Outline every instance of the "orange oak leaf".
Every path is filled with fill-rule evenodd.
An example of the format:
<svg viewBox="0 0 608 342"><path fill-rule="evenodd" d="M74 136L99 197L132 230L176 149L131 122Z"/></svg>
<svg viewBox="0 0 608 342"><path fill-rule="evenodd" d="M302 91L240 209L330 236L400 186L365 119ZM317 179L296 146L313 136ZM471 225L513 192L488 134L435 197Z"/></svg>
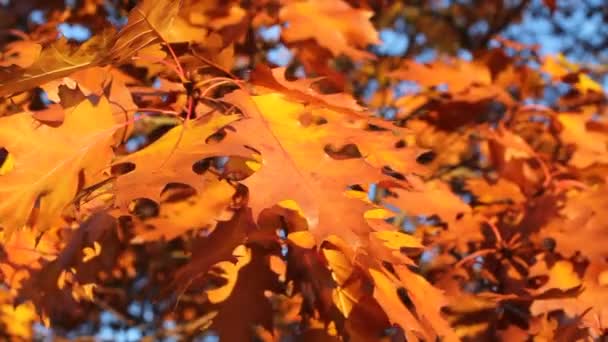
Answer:
<svg viewBox="0 0 608 342"><path fill-rule="evenodd" d="M582 256L586 256L594 267L605 267L605 261L608 256L608 252L602 244L589 242L608 240L608 203L607 199L608 187L604 184L599 186L579 191L571 191L566 195L568 200L557 215L553 217L540 233L543 238L552 238L556 244L556 250L566 257L574 256L580 253Z"/></svg>
<svg viewBox="0 0 608 342"><path fill-rule="evenodd" d="M322 78L310 79L302 79L290 81L285 78L285 74L286 68L275 68L271 69L264 65L258 65L251 75L252 82L256 84L279 92L291 98L304 102L315 104L326 107L338 109L347 109L356 112L362 111L363 109L352 96L344 93L326 94L322 94L311 87Z"/></svg>
<svg viewBox="0 0 608 342"><path fill-rule="evenodd" d="M573 146L575 150L569 162L572 165L578 168L585 168L597 163L600 164L608 164L608 131L593 130L591 119L592 113L584 113L580 114L572 113L560 113L557 118L562 126L560 136L564 142Z"/></svg>
<svg viewBox="0 0 608 342"><path fill-rule="evenodd" d="M432 285L422 276L411 271L406 267L401 265L394 268L401 282L405 287L408 293L409 297L415 305L417 314L420 320L431 326L436 333L447 341L458 341L459 339L454 332L447 321L441 314L441 308L447 306L448 302L443 292Z"/></svg>
<svg viewBox="0 0 608 342"><path fill-rule="evenodd" d="M226 268L233 269L232 272L226 272L223 276L228 278L228 283L220 293L216 292L211 294L212 303L216 304L212 308L218 310L218 314L213 320L211 328L217 331L223 340L230 341L241 341L250 340L254 332L254 325L260 325L270 329L272 325L272 307L265 295L265 291L276 291L279 287L278 276L270 269L267 251L255 245L246 256L240 257L236 264L226 263L224 267L231 264ZM230 291L225 287L231 287Z"/></svg>
<svg viewBox="0 0 608 342"><path fill-rule="evenodd" d="M412 186L412 189L404 189L397 187L391 188L392 195L383 200L385 203L393 205L402 210L408 215L416 216L423 215L429 216L434 214L438 216L451 227L458 225L458 222L463 215L471 212L473 210L466 203L449 189L446 184L438 181L427 182L425 183L418 178L409 176L408 180Z"/></svg>
<svg viewBox="0 0 608 342"><path fill-rule="evenodd" d="M103 34L92 38L79 47L75 48L70 45L67 39L62 38L42 50L36 60L25 69L19 68L4 68L0 74L0 96L6 96L10 94L24 91L61 77L67 76L76 71L82 70L101 63L102 61L102 55L110 41L109 34Z"/></svg>
<svg viewBox="0 0 608 342"><path fill-rule="evenodd" d="M3 245L3 249L7 254L0 264L0 274L5 278L4 283L14 292L21 288L22 282L30 276L29 271L39 269L48 262L55 260L59 254L64 244L56 232L50 231L50 234L44 234L41 238L37 238L38 234L32 230L21 230L13 233L9 239L2 238L6 241Z"/></svg>
<svg viewBox="0 0 608 342"><path fill-rule="evenodd" d="M475 62L471 63L458 60L439 61L431 63L425 64L418 63L414 61L406 60L402 68L390 73L390 76L400 79L417 82L424 87L436 87L440 85L446 85L449 92L454 94L462 92L474 86L488 86L492 83L490 71L485 65Z"/></svg>
<svg viewBox="0 0 608 342"><path fill-rule="evenodd" d="M36 208L36 227L41 230L46 230L61 213L64 207L70 203L81 185L80 174L84 175L85 185L100 177L103 170L108 167L113 156L112 145L112 136L119 127L115 125L108 101L102 97L97 105L86 99L74 107L66 109L66 116L62 125L56 128L45 125L32 118L30 112L0 118L0 143L10 154L14 161L13 169L0 177L0 196L3 200L0 204L0 224L6 230L7 234L24 226L30 217L33 209Z"/></svg>
<svg viewBox="0 0 608 342"><path fill-rule="evenodd" d="M257 229L255 224L252 220L251 211L247 209L238 209L229 221L220 222L217 226L208 236L198 238L193 241L191 261L178 269L172 282L168 287L172 291L177 288L179 293L184 293L190 287L199 283L212 266L223 261L229 261L236 262L237 258L234 256L233 252L237 247L246 243L248 236Z"/></svg>
<svg viewBox="0 0 608 342"><path fill-rule="evenodd" d="M608 69L589 60L575 61L580 42L559 31L570 48L552 56L542 54L544 41L534 45L496 35L528 15L552 21L559 19L557 0L521 1L513 7L500 1L242 0L24 0L0 2L0 293L0 341L44 339L43 335L103 335L107 326L138 328L139 339L217 337L223 341L502 341L604 341L608 333L608 110L602 81ZM592 58L600 48L593 40L581 50ZM582 8L599 8L587 1Z"/></svg>
<svg viewBox="0 0 608 342"><path fill-rule="evenodd" d="M8 67L12 65L15 65L21 68L26 68L32 65L38 58L42 49L41 45L28 40L20 40L7 44L5 52L3 50L2 59L0 62L0 67Z"/></svg>
<svg viewBox="0 0 608 342"><path fill-rule="evenodd" d="M149 241L155 241L161 239L171 240L192 229L204 229L212 231L218 222L228 220L232 215L232 210L229 209L235 194L235 188L224 180L211 179L212 176L206 174L199 177L202 179L196 184L202 184L197 193L184 199L172 201L165 200L159 203L159 212L157 216L143 221L144 228L141 232L137 232L131 243L139 243ZM150 229L151 225L157 229ZM162 197L167 197L164 193Z"/></svg>
<svg viewBox="0 0 608 342"><path fill-rule="evenodd" d="M141 49L155 43L168 41L170 31L175 18L179 12L181 6L182 0L143 0L130 12L127 25L119 31L113 39L112 43L106 55L116 62L125 60Z"/></svg>
<svg viewBox="0 0 608 342"><path fill-rule="evenodd" d="M147 198L159 202L162 190L168 183L182 183L204 192L206 185L210 180L204 181L203 177L193 171L193 165L198 161L211 157L236 155L248 153L247 149L235 147L229 149L222 143L210 142L206 140L219 130L238 119L237 115L219 115L213 114L207 118L190 122L174 127L159 139L141 150L116 160L115 165L124 164L132 164L135 168L131 171L118 177L116 181L117 196L116 201L118 206L124 210L134 200L140 198Z"/></svg>
<svg viewBox="0 0 608 342"><path fill-rule="evenodd" d="M260 152L262 160L260 169L243 181L252 194L249 203L256 217L263 209L268 208L287 200L295 201L307 219L312 233L320 241L325 237L333 233L356 245L362 242L358 236L365 236L370 230L363 215L372 205L348 194L349 187L358 184L368 185L381 179L382 175L379 169L373 167L362 158L335 159L325 152L326 145L339 141L345 127L341 129L338 121L320 125L313 122L306 126L300 120L305 119L306 115L316 115L333 120L341 116L339 113L326 110L315 111L300 104L288 101L283 95L275 93L249 98L247 94L238 91L226 95L225 99L243 110L247 117L233 125L238 132L257 132L253 135L236 137L242 144L250 146Z"/></svg>
<svg viewBox="0 0 608 342"><path fill-rule="evenodd" d="M279 17L288 24L283 33L283 39L288 42L293 42L310 39L314 39L322 46L331 51L334 56L344 54L356 60L370 58L374 55L354 47L365 47L370 44L376 44L380 42L377 32L369 20L373 12L353 8L343 0L307 0L305 1L292 1L281 9ZM315 29L310 29L310 23L314 23Z"/></svg>
<svg viewBox="0 0 608 342"><path fill-rule="evenodd" d="M62 38L42 50L34 63L24 69L9 68L4 70L0 77L0 96L4 96L14 93L21 92L55 79L67 76L74 72L95 66L124 62L141 49L160 41L166 41L166 37L174 18L179 10L181 1L164 1L144 0L132 10L127 25L116 34L111 30L107 30L93 37L79 47L75 48L70 45L67 39Z"/></svg>
<svg viewBox="0 0 608 342"><path fill-rule="evenodd" d="M332 299L334 304L343 315L348 318L354 307L359 301L363 293L361 280L354 276L355 268L348 256L340 251L328 248L322 250L324 256L327 261L327 266L331 272L331 276L336 284L332 291Z"/></svg>
<svg viewBox="0 0 608 342"><path fill-rule="evenodd" d="M30 277L25 280L19 290L18 298L29 298L35 303L37 313L56 319L60 317L69 319L78 316L77 309L79 305L75 300L92 297L98 273L103 268L113 264L117 257L117 246L119 242L116 233L116 220L102 211L92 215L73 230L71 229L64 237L64 245L56 259L47 263L40 269L31 271ZM99 254L94 258L85 262L83 259L87 254L83 251L90 246L95 246L96 241L99 246Z"/></svg>
<svg viewBox="0 0 608 342"><path fill-rule="evenodd" d="M133 127L128 123L133 122L137 107L129 90L126 84L131 83L136 83L135 79L122 72L117 68L107 66L105 67L92 67L72 73L69 77L65 77L48 82L40 86L47 94L48 98L64 107L69 107L72 102L80 101L82 97L99 96L105 96L111 104L114 120L118 123L125 123L124 127L115 134L117 144L131 132ZM36 118L42 121L55 121L59 122L63 121L62 115L62 111L55 111L49 113L45 113L44 119L41 118L41 113L36 111ZM52 104L48 109L54 109Z"/></svg>
<svg viewBox="0 0 608 342"><path fill-rule="evenodd" d="M400 325L406 332L406 337L416 340L416 336L432 339L433 336L427 332L413 314L401 301L398 294L398 279L384 271L380 271L375 269L370 269L369 272L375 284L373 296L383 308L392 323Z"/></svg>
<svg viewBox="0 0 608 342"><path fill-rule="evenodd" d="M498 203L505 202L519 204L525 201L525 198L520 189L517 185L507 180L501 178L497 182L491 183L483 179L471 179L467 181L467 187L471 192L477 196L477 200L484 203Z"/></svg>
<svg viewBox="0 0 608 342"><path fill-rule="evenodd" d="M556 310L562 310L573 317L579 317L586 327L590 328L594 334L599 334L608 322L608 309L605 304L608 303L608 290L604 284L599 283L597 278L593 277L589 271L583 278L576 272L575 267L570 261L561 260L556 262L543 272L548 276L548 281L537 291L560 290L566 290L580 287L582 285L581 293L576 296L571 296L563 298L538 298L532 304L531 311L534 315L538 315L550 312ZM530 271L534 272L544 267L544 262L541 264Z"/></svg>

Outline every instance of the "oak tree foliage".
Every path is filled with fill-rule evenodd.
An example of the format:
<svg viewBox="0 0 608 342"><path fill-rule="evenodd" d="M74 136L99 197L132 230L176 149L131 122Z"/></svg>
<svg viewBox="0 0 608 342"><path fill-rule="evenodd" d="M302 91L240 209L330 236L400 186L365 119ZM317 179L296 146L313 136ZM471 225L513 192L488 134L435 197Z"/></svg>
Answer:
<svg viewBox="0 0 608 342"><path fill-rule="evenodd" d="M186 340L212 333L224 341L483 341L599 341L608 334L608 131L606 91L597 81L606 67L573 63L562 55L541 55L537 47L516 42L499 35L505 26L518 20L529 2L486 1L475 10L457 2L440 11L430 2L330 0L165 0L119 1L83 0L67 5L62 1L16 1L1 10L7 21L0 62L0 338L15 340L41 338L44 325L55 338L98 336L108 325L114 333L128 331L148 340L170 337ZM379 29L398 19L407 21L428 40L413 39L400 55L382 53ZM79 25L91 34L82 40L58 35L60 25ZM493 18L484 34L470 34L466 27L491 12ZM278 44L292 53L287 66L277 66L271 57ZM413 57L429 47L437 50L438 57L426 64ZM46 16L43 21L29 22L26 14L35 9ZM471 58L455 57L459 47L471 50ZM549 14L559 9L555 1L544 1Z"/></svg>

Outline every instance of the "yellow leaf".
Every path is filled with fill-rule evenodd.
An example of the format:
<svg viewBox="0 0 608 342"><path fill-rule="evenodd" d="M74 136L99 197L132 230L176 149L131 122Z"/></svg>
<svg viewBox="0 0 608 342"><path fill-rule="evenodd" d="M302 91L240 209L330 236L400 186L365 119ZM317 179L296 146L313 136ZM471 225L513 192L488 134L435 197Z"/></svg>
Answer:
<svg viewBox="0 0 608 342"><path fill-rule="evenodd" d="M0 308L2 321L8 335L19 337L24 340L30 340L32 336L32 324L36 319L36 315L34 306L30 301L19 305L15 307L11 304L3 304Z"/></svg>
<svg viewBox="0 0 608 342"><path fill-rule="evenodd" d="M332 271L332 276L336 282L340 285L344 284L349 277L352 273L353 267L351 263L348 259L342 252L331 249L323 249L324 255L328 262L329 266Z"/></svg>
<svg viewBox="0 0 608 342"><path fill-rule="evenodd" d="M583 73L579 74L579 79L575 86L575 88L579 90L581 93L586 94L590 91L596 92L598 93L602 93L602 86L587 75Z"/></svg>
<svg viewBox="0 0 608 342"><path fill-rule="evenodd" d="M313 248L316 244L316 242L314 236L308 231L296 231L298 232L293 232L289 234L287 238L291 242L295 245L302 248L308 249Z"/></svg>
<svg viewBox="0 0 608 342"><path fill-rule="evenodd" d="M85 247L83 250L84 257L83 257L82 261L85 263L99 255L101 251L101 245L96 241L94 242L94 246L93 248L89 247Z"/></svg>
<svg viewBox="0 0 608 342"><path fill-rule="evenodd" d="M391 249L398 250L402 248L422 248L424 247L418 238L402 232L396 231L382 231L378 232L374 232L373 235L378 239L383 241L385 246Z"/></svg>
<svg viewBox="0 0 608 342"><path fill-rule="evenodd" d="M339 251L331 249L323 249L324 255L328 262L328 265L332 272L332 277L336 282L338 286L332 290L332 299L336 307L345 317L349 317L350 313L362 294L362 285L360 279L350 278L353 273L353 265L345 254Z"/></svg>
<svg viewBox="0 0 608 342"><path fill-rule="evenodd" d="M220 276L226 279L226 284L225 284L218 288L209 290L206 291L208 298L211 303L216 304L225 301L231 294L236 284L239 270L251 262L252 254L251 250L244 245L240 245L233 250L233 254L237 259L237 264L227 261L223 261L215 264L210 273Z"/></svg>
<svg viewBox="0 0 608 342"><path fill-rule="evenodd" d="M93 283L88 283L90 284L86 284L82 285L82 286L84 293L84 297L90 301L93 301L94 299L93 289L97 286L97 285Z"/></svg>
<svg viewBox="0 0 608 342"><path fill-rule="evenodd" d="M338 331L336 325L334 321L331 321L328 325L326 331L329 336L336 336L338 335Z"/></svg>
<svg viewBox="0 0 608 342"><path fill-rule="evenodd" d="M363 201L369 202L368 193L364 191L352 190L348 190L344 192L344 195L349 198L362 200Z"/></svg>
<svg viewBox="0 0 608 342"><path fill-rule="evenodd" d="M285 200L278 203L280 206L286 209L292 210L296 212L301 216L304 216L304 214L301 208L296 201L292 200Z"/></svg>
<svg viewBox="0 0 608 342"><path fill-rule="evenodd" d="M569 261L561 260L554 264L549 273L549 281L544 287L549 289L552 288L556 288L564 290L572 288L581 285L581 280L575 271L574 272L573 266Z"/></svg>
<svg viewBox="0 0 608 342"><path fill-rule="evenodd" d="M63 289L65 286L67 273L66 270L62 270L57 280L57 286L59 289Z"/></svg>
<svg viewBox="0 0 608 342"><path fill-rule="evenodd" d="M576 71L576 68L572 68L572 65L565 59L563 55L559 54L557 57L553 56L547 56L543 62L541 70L551 75L554 80L558 80L572 72Z"/></svg>
<svg viewBox="0 0 608 342"><path fill-rule="evenodd" d="M258 171L262 166L263 165L259 162L251 160L247 160L245 163L247 167L251 169L253 171Z"/></svg>
<svg viewBox="0 0 608 342"><path fill-rule="evenodd" d="M396 215L392 212L388 210L381 208L375 208L377 209L372 209L365 212L364 217L367 219L386 219L394 216Z"/></svg>
<svg viewBox="0 0 608 342"><path fill-rule="evenodd" d="M14 167L14 160L12 156L13 155L9 153L6 157L6 158L0 167L0 176L4 175L10 172Z"/></svg>
<svg viewBox="0 0 608 342"><path fill-rule="evenodd" d="M353 282L344 287L338 285L332 292L332 299L335 305L345 318L348 318L353 308L356 304L361 294L361 285L360 281L356 281L358 282Z"/></svg>
<svg viewBox="0 0 608 342"><path fill-rule="evenodd" d="M94 298L93 290L97 285L94 283L82 284L82 285L75 283L73 286L71 293L75 301L80 302L81 299L86 299L93 302Z"/></svg>

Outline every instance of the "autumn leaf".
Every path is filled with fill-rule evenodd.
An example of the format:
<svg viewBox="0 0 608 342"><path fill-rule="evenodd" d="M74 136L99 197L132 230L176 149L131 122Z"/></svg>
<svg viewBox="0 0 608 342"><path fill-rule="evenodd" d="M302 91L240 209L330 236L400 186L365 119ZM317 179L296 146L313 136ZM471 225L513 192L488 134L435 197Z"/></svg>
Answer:
<svg viewBox="0 0 608 342"><path fill-rule="evenodd" d="M76 49L70 46L66 38L62 38L41 51L35 62L22 71L4 70L5 74L0 79L0 97L23 91L53 80L69 75L74 72L95 66L124 62L139 50L156 42L164 40L173 20L179 9L180 1L163 1L162 5L155 1L145 0L131 12L127 26L115 34L111 31L106 31L93 37Z"/></svg>
<svg viewBox="0 0 608 342"><path fill-rule="evenodd" d="M442 291L432 286L426 279L403 266L396 267L396 272L402 283L406 285L406 289L410 297L416 308L419 319L432 326L434 331L441 336L447 341L456 341L460 340L450 326L445 318L441 314L441 308L447 306L448 303Z"/></svg>
<svg viewBox="0 0 608 342"><path fill-rule="evenodd" d="M13 68L4 69L0 78L0 96L6 96L13 93L21 92L50 81L69 75L74 72L93 66L102 62L101 58L105 49L110 42L109 34L105 34L94 37L78 48L71 47L66 38L62 38L42 50L36 60L26 68L21 70Z"/></svg>
<svg viewBox="0 0 608 342"><path fill-rule="evenodd" d="M559 80L571 73L575 73L579 70L578 66L568 61L563 54L559 54L555 56L551 55L547 56L543 59L542 70L550 75L554 80Z"/></svg>
<svg viewBox="0 0 608 342"><path fill-rule="evenodd" d="M397 293L398 287L395 282L395 280L382 271L371 269L369 271L375 283L374 293L374 297L384 309L392 323L398 324L403 328L411 333L405 335L411 338L422 337L427 333L415 317L401 301ZM432 336L427 336L425 337L429 338ZM414 334L413 336L409 334Z"/></svg>
<svg viewBox="0 0 608 342"><path fill-rule="evenodd" d="M218 315L214 319L211 328L216 329L222 338L233 341L250 339L254 333L253 325L261 325L267 327L272 326L272 306L263 292L278 289L277 275L269 269L267 258L262 249L256 246L248 256L243 256L240 266L237 261L238 277L230 281L232 291L226 296L224 300L217 304ZM244 313L249 317L246 319L240 319ZM250 308L244 312L243 308Z"/></svg>
<svg viewBox="0 0 608 342"><path fill-rule="evenodd" d="M401 232L393 231L382 231L378 232L373 232L374 237L382 241L388 248L398 250L402 248L420 248L424 246L416 238Z"/></svg>
<svg viewBox="0 0 608 342"><path fill-rule="evenodd" d="M314 238L314 236L308 231L297 231L299 232L294 232L289 234L288 236L288 240L297 246L303 248L313 248L316 244Z"/></svg>
<svg viewBox="0 0 608 342"><path fill-rule="evenodd" d="M32 65L39 57L42 47L40 44L27 40L19 40L8 44L7 43L6 49L3 53L4 57L0 64L1 67L10 67L12 64L21 68L26 68Z"/></svg>
<svg viewBox="0 0 608 342"><path fill-rule="evenodd" d="M94 248L89 247L85 247L83 250L83 254L84 254L82 261L86 263L87 262L96 257L101 253L101 245L96 241L95 240L93 247Z"/></svg>
<svg viewBox="0 0 608 342"><path fill-rule="evenodd" d="M130 242L135 243L141 243L147 241L155 241L162 237L168 240L173 239L192 229L204 229L212 232L218 221L228 221L234 212L230 208L237 190L227 182L210 179L210 176L201 176L201 186L198 193L190 196L185 199L176 201L161 201L158 216L141 221L142 228ZM166 195L162 197L170 196L170 192ZM149 229L154 226L158 229Z"/></svg>
<svg viewBox="0 0 608 342"><path fill-rule="evenodd" d="M96 283L97 275L102 265L112 264L116 258L116 220L112 217L105 213L97 213L90 216L63 240L64 245L57 257L50 262L44 264L41 268L32 270L22 282L18 290L17 298L30 298L35 305L37 313L55 320L60 317L67 318L74 317L78 314L72 310L80 305L75 300L91 295ZM96 241L100 246L100 254L86 263L82 260L82 250L87 247L94 246ZM52 234L50 230L44 234ZM72 289L76 295L76 299L73 295ZM62 284L63 288L58 287Z"/></svg>
<svg viewBox="0 0 608 342"><path fill-rule="evenodd" d="M7 332L12 335L24 339L32 338L33 333L31 325L36 319L36 315L34 305L30 302L16 306L13 306L9 304L4 304L0 306L0 316L4 326L6 326Z"/></svg>
<svg viewBox="0 0 608 342"><path fill-rule="evenodd" d="M348 317L356 304L363 293L360 282L355 280L351 281L351 277L355 269L355 265L353 265L347 256L343 253L337 250L329 249L323 249L323 254L327 261L328 266L332 273L332 279L336 282L337 286L332 290L332 298L335 305L345 317Z"/></svg>
<svg viewBox="0 0 608 342"><path fill-rule="evenodd" d="M564 142L575 146L575 150L569 163L578 168L584 168L596 163L600 163L604 164L608 163L608 159L606 159L608 136L605 132L599 131L594 131L588 128L588 123L590 120L590 113L585 114L567 113L561 113L557 118L563 127L560 134Z"/></svg>
<svg viewBox="0 0 608 342"><path fill-rule="evenodd" d="M116 34L106 55L115 62L124 61L136 52L145 47L158 42L167 42L169 33L174 20L179 11L181 4L181 0L173 1L164 0L160 1L146 0L140 2L131 12L128 18L127 25Z"/></svg>
<svg viewBox="0 0 608 342"><path fill-rule="evenodd" d="M378 34L369 21L372 13L364 10L354 9L342 0L325 1L321 0L308 0L304 1L294 1L283 7L279 14L281 19L289 23L283 32L283 39L288 42L292 42L315 38L318 44L331 51L334 55L345 54L354 59L362 59L369 58L373 55L354 47L365 47L369 44L376 44L380 42ZM317 29L311 31L307 27L314 22Z"/></svg>
<svg viewBox="0 0 608 342"><path fill-rule="evenodd" d="M411 189L402 189L395 187L391 189L392 195L382 200L387 204L391 204L402 210L409 215L430 215L434 213L451 226L456 226L459 218L463 215L471 212L471 208L460 198L451 192L446 185L440 182L434 182L422 183L419 179L411 177L409 180L414 187Z"/></svg>
<svg viewBox="0 0 608 342"><path fill-rule="evenodd" d="M581 93L586 94L589 92L602 92L603 89L601 85L586 74L580 73L578 82L575 85L576 89L578 89Z"/></svg>
<svg viewBox="0 0 608 342"><path fill-rule="evenodd" d="M31 113L22 113L6 117L0 118L0 143L13 157L14 165L11 171L1 176L0 194L3 198L0 208L1 222L7 235L25 225L32 214L32 210L36 209L35 227L42 231L48 229L61 212L74 198L79 188L80 174L84 175L84 184L89 184L100 177L102 172L109 164L113 156L112 145L112 136L118 127L114 124L109 103L102 97L97 105L86 99L74 107L66 109L66 116L62 125L56 128L45 125L32 118Z"/></svg>
<svg viewBox="0 0 608 342"><path fill-rule="evenodd" d="M235 262L237 259L233 253L236 248L246 242L249 235L253 233L256 229L255 223L252 220L250 211L245 209L238 209L229 221L220 222L209 236L200 238L193 241L193 249L191 258L189 263L179 268L175 275L175 278L170 285L171 290L178 289L182 294L192 286L198 283L213 265L225 261Z"/></svg>
<svg viewBox="0 0 608 342"><path fill-rule="evenodd" d="M517 204L524 202L525 198L518 186L513 183L501 178L495 183L490 183L482 179L471 179L467 182L467 186L470 191L477 196L479 201L490 204L493 203L511 202Z"/></svg>
<svg viewBox="0 0 608 342"><path fill-rule="evenodd" d="M242 154L246 155L243 148L235 147L227 148L221 143L208 142L207 139L219 130L238 119L236 115L219 115L213 114L206 119L191 122L174 127L159 139L144 149L118 159L115 163L116 165L130 163L134 166L134 170L118 177L116 184L118 195L116 200L119 207L126 209L130 202L139 198L147 198L159 202L162 190L168 183L180 183L189 185L204 193L206 184L213 180L204 181L202 177L193 171L192 167L197 162L206 158ZM142 177L148 181L141 183Z"/></svg>
<svg viewBox="0 0 608 342"><path fill-rule="evenodd" d="M96 339L118 329L141 341L211 339L231 341L602 341L608 334L608 139L605 81L608 68L599 61L606 33L592 28L606 24L599 2L579 2L574 12L554 1L531 2L286 0L280 1L161 0L107 1L22 0L1 2L0 17L0 341L54 338ZM530 36L529 18L560 30ZM563 26L565 16L576 24ZM561 44L546 49L553 39Z"/></svg>
<svg viewBox="0 0 608 342"><path fill-rule="evenodd" d="M321 79L301 79L289 81L285 78L285 68L277 68L271 69L264 65L260 65L252 72L252 82L261 86L280 92L285 95L298 100L338 109L343 109L351 110L355 112L361 112L364 108L359 105L353 97L343 93L323 94L315 90L312 86Z"/></svg>
<svg viewBox="0 0 608 342"><path fill-rule="evenodd" d="M248 118L233 124L236 130L259 132L255 136L241 143L259 150L263 157L262 168L243 182L254 194L249 203L256 217L264 208L269 208L285 200L292 200L296 202L308 220L311 231L318 241L333 233L352 243L359 244L358 234L365 235L369 230L362 213L373 207L360 200L348 198L347 193L348 187L357 184L368 184L381 179L381 173L363 160L359 158L339 160L332 158L324 152L325 144L330 142L329 132L325 126L310 125L305 127L298 119L308 112L303 105L288 101L280 94L271 94L255 97L251 100L242 93L232 93L225 98L243 109ZM336 112L321 112L317 114L340 115ZM263 190L264 196L255 197L255 193ZM279 108L283 109L277 112L271 108ZM339 225L349 229L338 229ZM336 141L334 135L330 141Z"/></svg>
<svg viewBox="0 0 608 342"><path fill-rule="evenodd" d="M423 64L412 61L404 61L402 68L391 73L391 76L400 79L417 82L424 87L436 87L442 85L446 85L450 93L456 94L467 90L472 87L479 86L487 86L491 85L491 74L487 67L482 64L476 63L469 63L457 60L450 61L439 61L427 64Z"/></svg>

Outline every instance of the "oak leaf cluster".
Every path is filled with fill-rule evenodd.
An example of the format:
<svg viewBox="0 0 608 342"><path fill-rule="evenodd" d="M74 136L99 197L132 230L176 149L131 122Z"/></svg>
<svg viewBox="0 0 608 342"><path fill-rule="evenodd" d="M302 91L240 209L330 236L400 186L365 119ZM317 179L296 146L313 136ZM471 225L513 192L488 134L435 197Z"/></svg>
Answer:
<svg viewBox="0 0 608 342"><path fill-rule="evenodd" d="M52 11L47 20L3 45L0 75L0 247L0 337L18 340L38 338L43 325L56 337L95 336L109 314L114 332L135 330L139 338L152 340L172 336L186 340L212 333L224 341L474 341L478 340L553 341L602 340L608 333L608 127L605 90L593 79L593 71L559 56L542 56L532 47L496 37L494 47L478 50L470 60L442 56L427 64L408 57L378 57L367 47L382 43L373 18L407 9L381 1L311 0L268 1L143 0L121 15L126 22L112 25L102 18L103 1L87 0L65 11ZM258 31L279 26L279 39L298 62L283 68L266 61L267 48ZM88 21L93 35L82 42L57 37L57 23ZM568 88L548 105L537 101L546 90ZM364 96L359 86L374 81L376 91ZM405 93L395 90L411 83L417 89ZM556 2L545 1L553 12Z"/></svg>

